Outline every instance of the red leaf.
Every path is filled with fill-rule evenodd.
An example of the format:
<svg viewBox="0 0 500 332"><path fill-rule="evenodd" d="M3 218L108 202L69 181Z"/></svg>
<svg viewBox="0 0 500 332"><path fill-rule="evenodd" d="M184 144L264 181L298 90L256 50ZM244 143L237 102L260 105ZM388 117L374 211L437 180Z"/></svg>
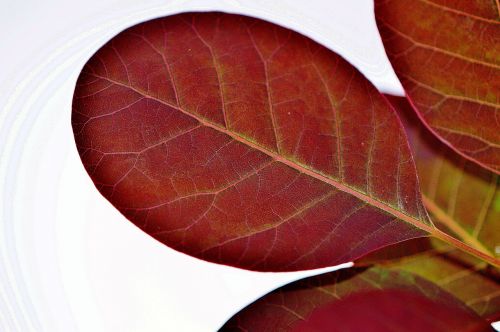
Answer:
<svg viewBox="0 0 500 332"><path fill-rule="evenodd" d="M388 331L388 330L413 332L430 331L491 331L490 327L479 319L475 319L452 307L443 306L419 294L396 290L372 290L372 291L357 293L313 311L310 317L298 324L293 331L360 331ZM432 321L428 321L431 316Z"/></svg>
<svg viewBox="0 0 500 332"><path fill-rule="evenodd" d="M478 0L456 1L432 0L375 0L375 11L377 22L387 54L411 101L419 116L430 129L443 141L465 157L497 173L500 173L500 123L498 118L500 89L500 20L498 2Z"/></svg>
<svg viewBox="0 0 500 332"><path fill-rule="evenodd" d="M433 230L421 202L415 171L405 134L396 116L373 86L354 68L334 53L299 34L266 22L238 15L191 12L139 24L121 33L101 48L86 64L78 80L74 97L72 122L77 146L84 165L100 192L133 223L155 238L173 248L205 260L257 270L296 270L323 267L352 260L383 246L424 235Z"/></svg>
<svg viewBox="0 0 500 332"><path fill-rule="evenodd" d="M373 332L384 331L492 331L492 327L455 298L432 283L417 276L402 270L374 267L367 269L350 269L307 278L282 287L264 296L235 315L219 331L257 331L261 332L272 331L369 331Z"/></svg>

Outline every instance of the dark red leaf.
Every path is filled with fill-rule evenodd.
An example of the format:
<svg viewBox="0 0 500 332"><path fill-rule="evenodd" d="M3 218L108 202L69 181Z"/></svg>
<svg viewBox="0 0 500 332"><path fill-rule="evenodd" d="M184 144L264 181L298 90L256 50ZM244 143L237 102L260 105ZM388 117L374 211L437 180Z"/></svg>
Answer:
<svg viewBox="0 0 500 332"><path fill-rule="evenodd" d="M175 249L206 260L257 270L296 270L323 267L352 260L378 248L407 239L423 236L434 230L422 205L414 166L406 138L397 117L374 87L353 67L331 51L297 33L263 21L236 15L213 13L189 13L145 22L122 32L101 48L83 68L75 89L72 120L76 143L84 165L100 192L126 217L151 236Z"/></svg>
<svg viewBox="0 0 500 332"><path fill-rule="evenodd" d="M368 269L350 269L307 278L283 287L268 294L233 316L221 329L221 331L256 331L260 332L273 331L332 331L347 332L368 331L372 332L401 331L429 332L440 331L492 331L491 327L457 299L430 282L403 270L373 267Z"/></svg>
<svg viewBox="0 0 500 332"><path fill-rule="evenodd" d="M478 319L474 319L470 316L452 307L444 306L416 293L397 290L373 290L365 292L356 293L338 301L332 303L313 311L307 319L297 324L293 331L337 331L341 332L354 331L403 331L410 332L433 331L491 331L492 329Z"/></svg>
<svg viewBox="0 0 500 332"><path fill-rule="evenodd" d="M499 116L500 76L500 18L498 1L478 0L451 1L447 0L375 0L375 11L377 22L387 54L414 107L425 124L443 141L465 157L497 173L500 173L500 120Z"/></svg>

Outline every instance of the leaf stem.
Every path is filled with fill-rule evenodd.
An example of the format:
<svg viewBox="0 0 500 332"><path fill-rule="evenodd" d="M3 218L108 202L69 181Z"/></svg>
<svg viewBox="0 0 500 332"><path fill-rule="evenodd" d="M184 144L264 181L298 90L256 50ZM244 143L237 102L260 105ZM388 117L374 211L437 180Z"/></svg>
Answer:
<svg viewBox="0 0 500 332"><path fill-rule="evenodd" d="M472 247L449 235L437 228L433 228L433 231L430 232L432 236L441 240L448 244L452 245L460 250L468 253L494 266L498 268L500 267L500 260L493 257L489 255L484 252Z"/></svg>
<svg viewBox="0 0 500 332"><path fill-rule="evenodd" d="M422 195L423 202L426 208L436 219L447 227L453 232L462 240L470 246L479 251L483 252L489 256L493 257L493 254L476 238L467 232L452 218L445 212L434 202L424 195Z"/></svg>

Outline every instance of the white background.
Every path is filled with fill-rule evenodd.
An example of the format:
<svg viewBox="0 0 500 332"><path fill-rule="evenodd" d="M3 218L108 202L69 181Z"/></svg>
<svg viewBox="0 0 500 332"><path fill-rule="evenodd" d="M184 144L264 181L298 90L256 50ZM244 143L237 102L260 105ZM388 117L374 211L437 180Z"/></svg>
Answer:
<svg viewBox="0 0 500 332"><path fill-rule="evenodd" d="M80 70L89 57L110 38L125 28L148 19L188 10L221 10L257 16L297 30L331 48L354 64L380 89L386 92L401 93L401 88L386 58L375 25L372 0L315 0L279 1L249 0L245 1L101 0L74 1L62 0L0 0L0 331L98 332L119 331L215 331L232 315L247 304L276 287L317 271L293 273L257 273L204 262L171 250L140 231L122 216L97 192L79 160L70 125L71 102L74 86Z"/></svg>

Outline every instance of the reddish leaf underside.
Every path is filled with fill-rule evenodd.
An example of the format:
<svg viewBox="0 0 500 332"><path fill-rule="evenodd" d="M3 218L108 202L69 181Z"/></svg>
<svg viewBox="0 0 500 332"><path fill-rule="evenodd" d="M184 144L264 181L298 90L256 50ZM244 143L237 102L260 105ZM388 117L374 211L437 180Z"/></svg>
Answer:
<svg viewBox="0 0 500 332"><path fill-rule="evenodd" d="M448 293L431 283L406 271L376 267L366 269L350 269L307 278L293 283L271 292L233 316L221 329L221 331L339 331L344 332L353 331L429 331L492 331L491 327L462 303Z"/></svg>
<svg viewBox="0 0 500 332"><path fill-rule="evenodd" d="M187 13L142 23L121 33L106 44L88 61L79 77L74 95L72 121L76 144L84 165L98 189L122 214L147 233L172 248L206 260L256 270L296 270L323 267L352 260L378 248L400 241L425 235L424 231L432 228L422 204L414 167L405 135L396 116L373 86L353 67L331 51L297 33L264 21L237 15L214 13Z"/></svg>
<svg viewBox="0 0 500 332"><path fill-rule="evenodd" d="M375 0L375 11L377 22L387 54L411 101L421 118L432 131L442 140L464 156L497 173L500 172L500 32L500 21L498 1L490 0L463 0L459 1L437 0Z"/></svg>

